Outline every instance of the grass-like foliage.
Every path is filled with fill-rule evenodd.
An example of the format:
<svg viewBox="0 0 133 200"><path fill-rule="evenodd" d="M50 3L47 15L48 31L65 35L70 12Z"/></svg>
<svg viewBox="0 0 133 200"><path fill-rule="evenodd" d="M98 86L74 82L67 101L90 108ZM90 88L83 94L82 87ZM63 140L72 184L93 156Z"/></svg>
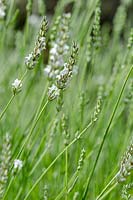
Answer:
<svg viewBox="0 0 133 200"><path fill-rule="evenodd" d="M41 0L36 1L28 0L26 7L26 19L24 27L17 28L18 18L20 15L20 10L16 8L15 0L0 0L0 200L7 200L78 200L127 199L131 200L133 197L133 176L132 172L133 166L133 54L133 34L131 8L132 0L122 0L117 9L111 24L106 23L102 23L102 1L98 0L59 0L56 6L54 15L49 17L45 12L45 3ZM34 6L38 15L33 14ZM70 13L65 11L71 9Z"/></svg>

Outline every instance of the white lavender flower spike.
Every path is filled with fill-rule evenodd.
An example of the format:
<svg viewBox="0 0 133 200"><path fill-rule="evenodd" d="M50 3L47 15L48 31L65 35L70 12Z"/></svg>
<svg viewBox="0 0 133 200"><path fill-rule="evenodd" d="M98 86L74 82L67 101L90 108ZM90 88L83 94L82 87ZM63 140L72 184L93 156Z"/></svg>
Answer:
<svg viewBox="0 0 133 200"><path fill-rule="evenodd" d="M32 52L27 56L25 58L25 64L26 66L29 70L34 69L35 66L38 62L40 56L43 50L45 50L46 46L46 39L47 25L48 23L46 19L47 18L43 18L40 29L37 39L35 43L35 48L34 46L33 52Z"/></svg>
<svg viewBox="0 0 133 200"><path fill-rule="evenodd" d="M53 100L59 96L60 92L60 91L57 87L57 86L53 84L52 86L48 88L48 98L49 100Z"/></svg>
<svg viewBox="0 0 133 200"><path fill-rule="evenodd" d="M22 84L21 80L17 79L16 78L12 84L12 87L14 95L19 94L17 93L21 92L22 88Z"/></svg>
<svg viewBox="0 0 133 200"><path fill-rule="evenodd" d="M131 172L133 169L133 138L131 142L131 143L124 156L123 157L123 158L120 165L120 169L117 175L117 180L118 182L122 182L126 181L127 177L131 174Z"/></svg>

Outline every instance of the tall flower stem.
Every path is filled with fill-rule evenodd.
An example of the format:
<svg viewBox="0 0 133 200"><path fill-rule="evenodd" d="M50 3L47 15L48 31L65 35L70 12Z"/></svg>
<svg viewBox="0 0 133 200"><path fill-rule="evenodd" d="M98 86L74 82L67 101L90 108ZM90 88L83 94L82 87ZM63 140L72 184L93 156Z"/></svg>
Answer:
<svg viewBox="0 0 133 200"><path fill-rule="evenodd" d="M10 99L9 101L0 115L0 121L2 119L8 108L12 102L15 97L15 95L13 94ZM21 79L21 81L24 79L27 73L27 70L26 70Z"/></svg>
<svg viewBox="0 0 133 200"><path fill-rule="evenodd" d="M111 180L105 187L102 191L98 196L96 199L96 200L100 200L102 196L103 196L105 192L107 193L111 186L112 186L116 183L115 179L116 181L116 174Z"/></svg>
<svg viewBox="0 0 133 200"><path fill-rule="evenodd" d="M12 95L9 101L0 115L0 121L2 119L8 108L12 102L15 97L15 95Z"/></svg>
<svg viewBox="0 0 133 200"><path fill-rule="evenodd" d="M97 199L98 200L102 200L115 188L118 184L118 182L117 182L111 186L102 196Z"/></svg>
<svg viewBox="0 0 133 200"><path fill-rule="evenodd" d="M30 138L35 128L43 113L48 103L48 99L40 111L37 117L36 115L35 118L33 122L32 126L29 133L26 138L18 154L17 153L17 158L19 158L22 154L24 150L25 145L26 145Z"/></svg>
<svg viewBox="0 0 133 200"><path fill-rule="evenodd" d="M91 172L89 178L88 176L87 182L82 198L82 200L85 200L88 193L88 191L92 178L94 174L94 172L96 168L101 152L105 141L108 134L113 120L117 110L119 104L123 93L126 86L126 84L130 76L133 69L133 67L132 65L126 77L120 92L115 105L111 116L106 130L105 131L101 144L99 148L98 155L97 153L96 159L94 163L94 165Z"/></svg>
<svg viewBox="0 0 133 200"><path fill-rule="evenodd" d="M79 140L79 138L81 138L84 133L88 130L88 128L92 126L93 122L91 121L81 132L78 137L74 138L68 145L68 146L63 149L51 163L40 176L33 185L25 197L24 200L27 200L32 192L40 182L45 175L51 168L61 156L65 153L67 147L69 149L75 142Z"/></svg>
<svg viewBox="0 0 133 200"><path fill-rule="evenodd" d="M69 199L68 198L68 150L66 146L65 157L65 183L66 191L66 195L65 200Z"/></svg>

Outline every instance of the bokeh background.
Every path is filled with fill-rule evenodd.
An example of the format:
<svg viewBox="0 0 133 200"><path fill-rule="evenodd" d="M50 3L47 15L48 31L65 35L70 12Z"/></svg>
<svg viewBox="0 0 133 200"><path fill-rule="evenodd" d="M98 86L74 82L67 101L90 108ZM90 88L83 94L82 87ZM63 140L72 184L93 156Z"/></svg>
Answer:
<svg viewBox="0 0 133 200"><path fill-rule="evenodd" d="M112 24L113 22L113 18L115 14L117 9L121 2L120 0L103 0L101 1L102 5L102 9L101 24L103 23L107 23ZM20 29L23 28L26 20L26 8L27 0L16 0L16 9L17 7L20 11L18 18L17 25L16 23L16 28ZM51 17L54 13L57 5L59 1L57 0L44 0L45 4L45 7L41 8L45 15L50 19ZM38 15L40 15L38 7L39 7L38 0L33 0L34 4L33 5L33 14ZM67 12L72 12L73 6L73 1L72 1L64 7L64 11ZM133 1L132 4L128 9L128 13L127 13L130 18L132 18L133 5ZM80 5L80 1L83 1L81 0L76 0L78 4L79 3ZM84 1L85 4L86 0L82 0ZM128 0L127 1L128 3Z"/></svg>

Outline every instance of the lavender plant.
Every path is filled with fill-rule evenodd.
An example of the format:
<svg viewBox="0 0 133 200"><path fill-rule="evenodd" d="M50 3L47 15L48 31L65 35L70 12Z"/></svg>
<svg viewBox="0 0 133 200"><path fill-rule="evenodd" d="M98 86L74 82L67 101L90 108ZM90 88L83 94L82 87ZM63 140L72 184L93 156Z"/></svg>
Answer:
<svg viewBox="0 0 133 200"><path fill-rule="evenodd" d="M109 17L111 21L104 21L104 2L97 0L75 1L67 0L59 0L54 9L54 13L48 12L49 1L38 0L18 1L10 1L0 0L0 113L0 200L23 200L48 199L53 200L66 199L91 200L95 199L99 200L106 199L132 199L132 170L133 166L132 145L131 141L133 124L132 122L133 116L132 92L133 86L132 82L133 74L133 32L132 23L131 0L121 0L113 16ZM130 146L122 158L121 155L125 152L126 146ZM22 15L21 4L23 4L23 17ZM10 131L10 136L6 133Z"/></svg>

